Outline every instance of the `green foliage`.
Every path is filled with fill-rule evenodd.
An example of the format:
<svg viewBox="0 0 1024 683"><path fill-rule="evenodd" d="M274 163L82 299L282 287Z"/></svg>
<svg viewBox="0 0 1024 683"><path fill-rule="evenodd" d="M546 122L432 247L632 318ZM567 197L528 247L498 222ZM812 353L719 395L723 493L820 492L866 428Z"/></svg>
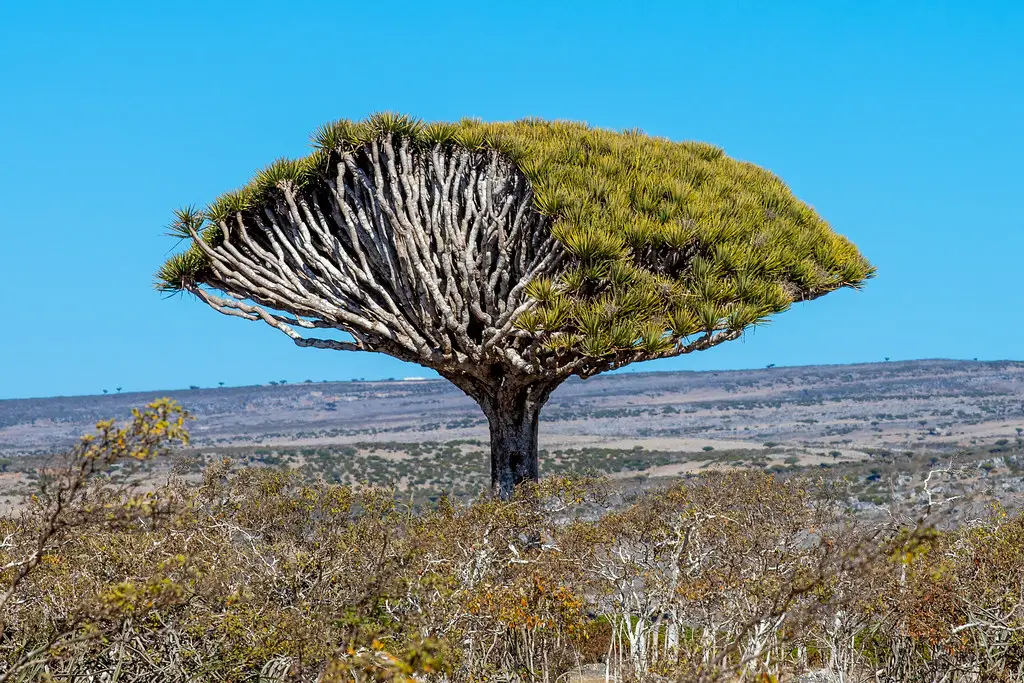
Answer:
<svg viewBox="0 0 1024 683"><path fill-rule="evenodd" d="M157 280L156 287L159 291L173 294L200 281L209 265L205 257L198 247L193 247L184 252L173 255L163 264L156 274Z"/></svg>
<svg viewBox="0 0 1024 683"><path fill-rule="evenodd" d="M174 237L180 240L191 239L191 230L198 231L202 229L205 219L204 213L193 206L187 206L174 211L175 219L168 228L168 236Z"/></svg>
<svg viewBox="0 0 1024 683"><path fill-rule="evenodd" d="M339 155L365 153L365 146L386 135L411 140L416 146L452 145L475 151L495 150L510 160L531 181L536 211L553 219L550 228L571 258L528 290L538 309L523 316L517 323L550 350L572 348L598 357L636 349L653 356L668 350L688 334L739 331L787 308L792 302L816 297L841 287L860 287L875 271L850 242L834 232L810 207L798 200L780 179L762 168L727 157L720 148L697 142L675 142L634 131L614 132L572 122L531 119L491 124L474 119L426 124L406 115L384 112L359 122L340 120L320 127L313 136L314 153L300 160L280 159L261 171L243 188L221 196L202 212L179 213L175 236L186 236L179 226L203 227L203 237L214 244L220 235L212 227L236 215L255 211L284 186L302 187L321 182ZM205 257L195 246L186 256L174 256L157 274L157 289L173 292L203 282ZM651 331L658 327L667 335L663 339Z"/></svg>

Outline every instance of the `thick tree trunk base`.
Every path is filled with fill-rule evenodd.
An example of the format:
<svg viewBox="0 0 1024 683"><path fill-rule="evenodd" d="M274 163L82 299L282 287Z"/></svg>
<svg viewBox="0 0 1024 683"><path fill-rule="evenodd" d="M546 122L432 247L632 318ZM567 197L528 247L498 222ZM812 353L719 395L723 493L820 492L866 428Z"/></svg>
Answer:
<svg viewBox="0 0 1024 683"><path fill-rule="evenodd" d="M502 499L511 499L515 486L528 481L536 482L539 478L538 437L538 424L539 412L522 411L517 414L513 412L502 412L494 419L490 420L491 466L491 490Z"/></svg>
<svg viewBox="0 0 1024 683"><path fill-rule="evenodd" d="M491 489L493 494L503 500L509 500L513 495L516 487L525 482L535 482L539 480L538 427L540 410L550 394L551 389L534 386L501 387L497 394L481 401L481 406L489 420L491 453Z"/></svg>

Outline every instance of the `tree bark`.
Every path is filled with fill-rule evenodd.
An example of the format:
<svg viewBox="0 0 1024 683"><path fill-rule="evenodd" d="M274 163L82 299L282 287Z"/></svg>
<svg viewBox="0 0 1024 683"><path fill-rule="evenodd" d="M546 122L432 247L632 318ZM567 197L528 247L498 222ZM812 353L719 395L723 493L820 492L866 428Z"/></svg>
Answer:
<svg viewBox="0 0 1024 683"><path fill-rule="evenodd" d="M491 453L491 491L503 501L511 498L517 485L527 482L537 482L539 477L538 440L538 425L540 411L553 389L535 385L506 385L498 388L496 392L479 399L482 408L489 421Z"/></svg>

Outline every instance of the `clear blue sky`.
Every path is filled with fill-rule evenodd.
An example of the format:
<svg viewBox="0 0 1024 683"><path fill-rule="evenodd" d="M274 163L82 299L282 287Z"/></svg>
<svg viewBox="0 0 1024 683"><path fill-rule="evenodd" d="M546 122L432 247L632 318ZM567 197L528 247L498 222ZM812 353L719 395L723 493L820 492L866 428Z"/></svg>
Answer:
<svg viewBox="0 0 1024 683"><path fill-rule="evenodd" d="M151 289L152 275L173 244L162 232L178 205L204 204L278 156L304 154L309 134L322 122L391 108L427 119L543 117L581 119L606 128L636 127L671 138L705 140L776 172L873 261L880 271L863 292L842 291L794 308L750 336L717 349L634 369L708 369L938 357L1024 359L1024 267L1024 2L595 2L192 2L38 2L0 3L0 398L215 385L429 374L383 356L296 348L275 329L219 315L192 299L163 300Z"/></svg>

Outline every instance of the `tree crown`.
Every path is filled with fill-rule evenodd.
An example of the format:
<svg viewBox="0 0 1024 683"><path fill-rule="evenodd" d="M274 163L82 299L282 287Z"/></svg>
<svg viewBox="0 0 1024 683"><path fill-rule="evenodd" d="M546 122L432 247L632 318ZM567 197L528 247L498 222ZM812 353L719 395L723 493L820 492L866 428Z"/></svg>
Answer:
<svg viewBox="0 0 1024 683"><path fill-rule="evenodd" d="M285 189L313 192L326 185L342 159L385 139L402 141L423 152L449 148L500 156L529 181L533 208L565 254L558 267L535 275L522 292L534 304L518 314L514 325L545 351L601 358L627 353L617 363L679 353L681 341L694 335L735 334L798 301L817 297L841 287L860 287L875 271L853 244L839 235L770 171L726 156L720 148L700 142L676 142L635 131L613 132L573 122L530 119L490 124L473 119L426 124L404 115L382 113L359 122L343 120L322 126L313 136L314 152L298 160L281 159L262 170L243 188L223 195L203 210L181 209L171 232L181 237L196 235L212 247L222 242L227 221L263 211ZM209 251L197 244L168 260L157 274L157 289L171 293L209 282Z"/></svg>

